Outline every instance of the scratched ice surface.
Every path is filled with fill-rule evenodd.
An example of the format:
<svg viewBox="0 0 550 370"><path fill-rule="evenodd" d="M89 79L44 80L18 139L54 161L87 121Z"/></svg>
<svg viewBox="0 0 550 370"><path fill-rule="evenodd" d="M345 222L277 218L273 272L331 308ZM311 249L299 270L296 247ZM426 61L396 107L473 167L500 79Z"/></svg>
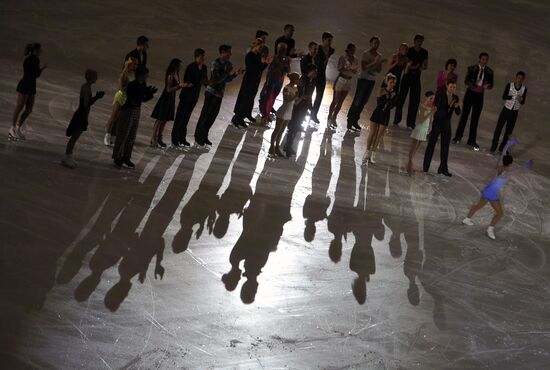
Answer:
<svg viewBox="0 0 550 370"><path fill-rule="evenodd" d="M550 40L547 31L550 5L540 1L325 1L305 2L213 1L51 2L3 0L0 6L2 49L0 56L0 132L7 133L15 101L15 87L21 74L22 50L26 42L39 41L45 46L42 60L50 65L38 82L38 92L26 143L0 143L0 241L0 351L2 368L118 369L233 368L502 369L547 369L550 363L550 272L547 260L550 250L550 156L548 115ZM271 131L254 128L241 132L227 126L240 82L231 83L211 135L214 144L210 152L157 150L148 147L154 101L144 105L135 156L136 171L117 170L111 165L110 151L102 145L103 124L107 121L121 61L139 33L150 36L151 81L161 87L164 69L172 56L190 62L193 48L204 47L212 61L219 43L233 44L233 63L239 67L257 27L269 31L270 47L286 22L295 24L297 45L302 49L325 30L333 31L337 57L351 41L362 51L373 33L382 35L381 51L386 57L416 33L425 33L430 65L422 77L423 89L433 88L436 73L450 56L458 59L460 80L481 51L488 51L495 76L495 89L487 94L480 124L480 154L461 146L451 146L450 168L454 178L401 175L409 148L408 130L393 127L385 137L377 165L361 168L367 130L357 137L345 136L345 117L351 98L347 97L336 133L305 124L297 159L273 161L266 156ZM518 69L526 70L529 98L519 115L516 133L522 144L514 154L519 162L534 158L536 168L512 179L502 193L506 215L496 229L498 241L490 241L483 232L492 215L489 207L481 211L473 228L459 223L491 176L495 158L486 151L501 105L501 90ZM89 131L83 135L74 153L80 167L73 171L59 166L65 143L64 130L76 105L83 72L88 66L99 70L98 87L108 94L92 108ZM333 91L329 82L320 116L324 121ZM374 106L372 98L360 120L365 124ZM336 77L334 57L327 72L330 82ZM164 268L163 279L154 279L158 264ZM202 101L188 127L192 134ZM437 169L438 153L431 168Z"/></svg>

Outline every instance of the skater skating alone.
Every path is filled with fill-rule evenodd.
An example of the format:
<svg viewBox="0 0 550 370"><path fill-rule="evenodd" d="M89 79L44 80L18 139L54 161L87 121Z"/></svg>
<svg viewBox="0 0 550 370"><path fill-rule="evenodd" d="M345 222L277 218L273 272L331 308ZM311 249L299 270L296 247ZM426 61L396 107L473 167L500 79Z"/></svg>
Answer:
<svg viewBox="0 0 550 370"><path fill-rule="evenodd" d="M513 157L508 154L508 149L512 146L519 143L514 138L508 139L508 141L497 164L497 175L482 191L480 200L475 206L471 208L467 216L462 222L466 225L470 226L475 225L471 219L475 214L479 210L485 206L489 202L495 211L495 213L487 230L487 236L494 241L496 237L494 229L496 225L504 215L502 204L500 200L500 190L507 182L512 174L522 169L530 169L533 165L533 161L531 160L527 162L522 166L512 170Z"/></svg>
<svg viewBox="0 0 550 370"><path fill-rule="evenodd" d="M40 43L31 43L26 46L24 51L25 59L23 65L24 72L23 77L19 82L17 86L17 97L16 106L13 114L12 125L7 136L11 140L26 140L25 131L23 127L24 122L29 116L32 111L34 105L36 92L36 80L41 74L43 70L47 68L47 64L41 65L39 57L42 53L42 49Z"/></svg>
<svg viewBox="0 0 550 370"><path fill-rule="evenodd" d="M91 107L95 102L103 97L105 93L101 91L96 92L95 96L92 96L91 86L96 83L98 76L96 71L89 69L85 71L85 78L86 82L81 86L79 101L79 106L75 112L66 131L66 136L70 138L67 144L66 149L65 156L62 161L62 164L69 168L73 169L76 168L77 164L72 157L74 147L77 141L83 132L87 130L89 113Z"/></svg>
<svg viewBox="0 0 550 370"><path fill-rule="evenodd" d="M414 172L413 167L413 163L415 155L422 142L427 141L427 136L430 130L430 126L434 115L437 109L434 105L435 95L432 90L425 93L425 97L423 102L419 108L416 125L411 134L411 145L409 153L409 160L406 169L408 174L412 176Z"/></svg>

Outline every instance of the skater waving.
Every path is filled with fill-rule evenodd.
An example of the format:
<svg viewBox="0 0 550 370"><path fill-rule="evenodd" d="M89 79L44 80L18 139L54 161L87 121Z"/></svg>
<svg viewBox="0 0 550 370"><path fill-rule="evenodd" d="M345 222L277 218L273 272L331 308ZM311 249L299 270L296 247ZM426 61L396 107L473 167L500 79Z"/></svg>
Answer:
<svg viewBox="0 0 550 370"><path fill-rule="evenodd" d="M508 181L511 175L519 170L532 168L533 164L531 159L522 166L518 168L512 169L513 157L508 152L509 148L514 145L520 143L514 138L510 138L507 143L497 164L497 175L482 191L481 197L479 201L475 206L471 208L467 216L462 222L466 225L470 226L475 225L471 219L477 211L484 207L489 202L496 212L487 230L487 234L490 239L495 240L496 238L494 228L503 216L504 215L502 206L499 195L501 189Z"/></svg>

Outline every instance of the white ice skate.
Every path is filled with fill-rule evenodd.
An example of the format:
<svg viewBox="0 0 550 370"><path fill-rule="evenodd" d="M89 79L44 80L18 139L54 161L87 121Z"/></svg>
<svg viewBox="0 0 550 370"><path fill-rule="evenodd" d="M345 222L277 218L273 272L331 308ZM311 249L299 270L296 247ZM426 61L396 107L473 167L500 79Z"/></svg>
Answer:
<svg viewBox="0 0 550 370"><path fill-rule="evenodd" d="M110 133L106 133L104 137L104 145L106 146L110 146L111 144L111 135Z"/></svg>
<svg viewBox="0 0 550 370"><path fill-rule="evenodd" d="M11 141L16 141L18 140L16 130L15 131L14 127L11 127L8 133L8 140Z"/></svg>
<svg viewBox="0 0 550 370"><path fill-rule="evenodd" d="M494 228L493 226L489 226L487 230L487 235L490 239L495 240L496 238L495 231L494 233Z"/></svg>
<svg viewBox="0 0 550 370"><path fill-rule="evenodd" d="M371 152L368 150L367 150L363 158L362 162L362 166L366 166L367 165L369 161L371 156Z"/></svg>
<svg viewBox="0 0 550 370"><path fill-rule="evenodd" d="M468 217L464 218L462 222L464 225L473 226L474 224L472 220Z"/></svg>
<svg viewBox="0 0 550 370"><path fill-rule="evenodd" d="M376 163L375 158L375 153L377 152L371 152L370 158L369 159L370 163L374 164Z"/></svg>

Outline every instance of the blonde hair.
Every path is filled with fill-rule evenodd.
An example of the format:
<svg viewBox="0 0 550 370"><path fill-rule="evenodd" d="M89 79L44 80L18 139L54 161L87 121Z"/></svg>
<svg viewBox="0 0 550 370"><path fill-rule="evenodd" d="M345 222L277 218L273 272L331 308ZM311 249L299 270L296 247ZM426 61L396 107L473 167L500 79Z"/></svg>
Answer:
<svg viewBox="0 0 550 370"><path fill-rule="evenodd" d="M388 82L392 80L393 80L397 81L397 77L393 74L392 73L388 73L388 75L387 73L384 79L384 83L387 85Z"/></svg>
<svg viewBox="0 0 550 370"><path fill-rule="evenodd" d="M118 79L119 89L123 91L126 87L128 83L128 77L130 72L134 72L130 70L132 66L137 66L138 63L136 58L130 57L125 62L123 69L120 74Z"/></svg>

